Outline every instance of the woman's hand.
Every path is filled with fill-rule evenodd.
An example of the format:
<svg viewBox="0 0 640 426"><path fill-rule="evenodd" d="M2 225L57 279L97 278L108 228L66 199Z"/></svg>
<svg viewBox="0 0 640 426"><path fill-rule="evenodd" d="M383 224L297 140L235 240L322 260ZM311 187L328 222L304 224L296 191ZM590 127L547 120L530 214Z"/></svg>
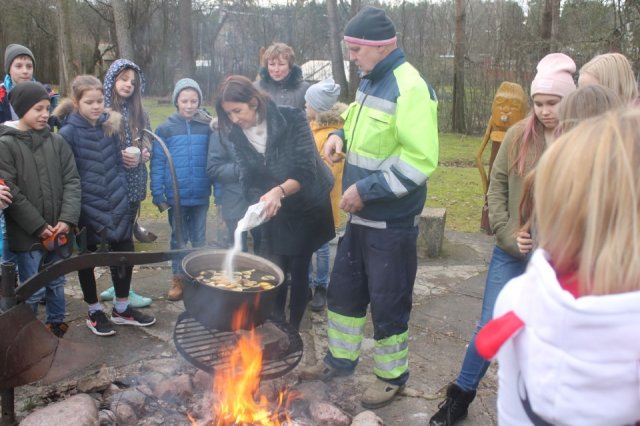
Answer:
<svg viewBox="0 0 640 426"><path fill-rule="evenodd" d="M533 248L533 241L529 232L524 231L520 230L516 235L517 244L519 251L523 254L528 254Z"/></svg>
<svg viewBox="0 0 640 426"><path fill-rule="evenodd" d="M1 185L0 183L0 209L4 209L9 206L12 202L12 196L9 187L2 183Z"/></svg>
<svg viewBox="0 0 640 426"><path fill-rule="evenodd" d="M266 219L269 220L277 214L281 207L281 200L285 197L280 187L276 186L262 196L259 200L265 203L265 208L264 208Z"/></svg>
<svg viewBox="0 0 640 426"><path fill-rule="evenodd" d="M133 154L129 153L124 150L121 151L124 166L128 169L132 169L138 166L142 157L142 154L141 156L137 156Z"/></svg>

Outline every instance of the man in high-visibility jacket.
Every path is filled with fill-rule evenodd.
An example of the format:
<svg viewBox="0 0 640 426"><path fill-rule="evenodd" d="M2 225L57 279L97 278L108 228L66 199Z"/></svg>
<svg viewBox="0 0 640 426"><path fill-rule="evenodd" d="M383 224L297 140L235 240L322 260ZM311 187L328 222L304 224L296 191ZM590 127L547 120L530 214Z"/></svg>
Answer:
<svg viewBox="0 0 640 426"><path fill-rule="evenodd" d="M329 163L345 158L341 208L350 215L344 236L339 244L328 290L328 326L329 348L324 360L317 365L305 368L299 373L302 380L327 380L333 377L352 373L359 359L368 305L371 305L371 315L374 327L374 372L377 378L360 399L365 408L375 408L387 405L402 388L408 379L408 323L412 305L412 295L417 266L416 242L418 233L417 222L426 200L426 182L438 163L437 99L434 91L415 68L406 61L403 51L398 47L394 25L383 9L367 6L348 22L343 36L351 59L358 66L362 78L354 101L344 114L344 128L330 136L325 145L324 155Z"/></svg>

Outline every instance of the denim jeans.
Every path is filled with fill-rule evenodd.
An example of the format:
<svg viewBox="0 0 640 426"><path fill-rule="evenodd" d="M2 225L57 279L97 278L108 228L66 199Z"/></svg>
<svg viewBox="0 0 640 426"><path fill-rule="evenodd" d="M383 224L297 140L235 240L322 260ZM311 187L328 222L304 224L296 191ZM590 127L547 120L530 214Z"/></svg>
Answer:
<svg viewBox="0 0 640 426"><path fill-rule="evenodd" d="M64 292L65 276L60 276L47 283L44 287L35 292L26 302L32 309L36 315L40 299L46 299L46 323L60 323L64 321L65 313L65 299ZM52 263L61 259L53 253L47 252L43 252L35 250L30 252L20 252L12 253L18 266L18 271L20 282L24 282L38 272L38 268L44 255L46 263Z"/></svg>
<svg viewBox="0 0 640 426"><path fill-rule="evenodd" d="M476 328L469 343L462 366L461 370L455 381L456 384L465 391L476 390L480 381L484 376L490 364L490 362L481 357L478 353L475 346L475 338L478 332L486 323L492 319L494 307L499 293L508 281L524 273L529 259L528 257L523 259L517 258L510 255L495 245L493 252L487 275L480 319L477 323Z"/></svg>
<svg viewBox="0 0 640 426"><path fill-rule="evenodd" d="M172 231L170 245L170 249L185 248L190 241L192 247L202 247L206 245L206 225L207 221L208 205L203 205L199 206L180 206L182 229L182 244L178 243L176 232L174 206L168 210L168 218ZM182 271L180 259L172 259L172 273L176 274Z"/></svg>
<svg viewBox="0 0 640 426"><path fill-rule="evenodd" d="M315 253L316 264L315 265L315 275L313 261L309 262L309 287L314 288L319 287L327 289L329 281L330 248L328 241L318 249Z"/></svg>

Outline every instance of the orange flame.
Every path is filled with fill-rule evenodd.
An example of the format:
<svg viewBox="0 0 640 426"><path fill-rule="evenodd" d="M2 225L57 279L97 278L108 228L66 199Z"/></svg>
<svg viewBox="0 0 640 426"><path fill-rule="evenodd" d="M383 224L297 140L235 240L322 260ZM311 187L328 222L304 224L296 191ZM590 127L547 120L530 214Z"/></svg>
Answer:
<svg viewBox="0 0 640 426"><path fill-rule="evenodd" d="M255 328L242 333L237 345L229 356L229 361L226 368L216 371L213 385L214 399L214 406L212 407L213 423L217 426L244 425L279 426L290 420L286 413L287 395L281 390L278 399L277 404L271 404L265 394L258 394L263 356L260 338L255 332ZM241 307L234 315L231 328L237 332L247 320L246 315L247 311L245 307ZM271 410L271 405L277 405ZM284 417L281 423L280 417ZM196 424L192 418L192 424Z"/></svg>

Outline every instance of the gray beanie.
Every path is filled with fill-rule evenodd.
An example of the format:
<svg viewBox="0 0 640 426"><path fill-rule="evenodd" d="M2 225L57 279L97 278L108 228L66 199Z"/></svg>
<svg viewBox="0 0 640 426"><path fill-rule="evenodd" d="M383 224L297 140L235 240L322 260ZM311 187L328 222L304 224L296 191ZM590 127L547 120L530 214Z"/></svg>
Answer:
<svg viewBox="0 0 640 426"><path fill-rule="evenodd" d="M198 106L200 106L202 102L202 93L200 87L196 81L192 79L188 78L183 78L178 81L175 85L172 96L172 103L177 107L177 99L181 91L188 89L192 89L196 91L199 98L199 102Z"/></svg>
<svg viewBox="0 0 640 426"><path fill-rule="evenodd" d="M336 85L332 78L328 78L313 85L308 88L305 95L305 100L307 104L317 112L325 112L331 109L338 99L342 88L337 83Z"/></svg>
<svg viewBox="0 0 640 426"><path fill-rule="evenodd" d="M29 56L32 60L34 66L35 68L35 61L34 56L30 49L18 44L11 44L6 47L5 51L4 60L4 65L5 73L9 75L9 70L12 63L16 57L24 55Z"/></svg>

